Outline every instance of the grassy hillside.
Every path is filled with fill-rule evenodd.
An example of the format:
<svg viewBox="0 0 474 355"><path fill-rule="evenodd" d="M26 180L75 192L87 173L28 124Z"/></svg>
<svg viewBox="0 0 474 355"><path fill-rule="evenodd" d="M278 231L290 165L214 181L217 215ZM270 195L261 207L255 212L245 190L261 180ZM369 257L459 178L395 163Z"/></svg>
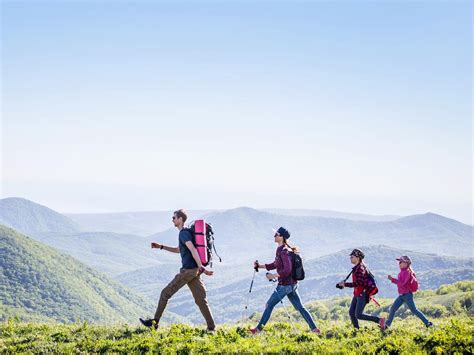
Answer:
<svg viewBox="0 0 474 355"><path fill-rule="evenodd" d="M465 281L450 285L445 285L434 291L423 291L417 294L417 303L429 316L435 326L429 329L425 328L421 322L401 310L401 318L406 318L403 322L397 319L388 330L382 333L374 323L361 322L361 328L358 332L353 328L343 314L347 314L349 299L340 298L308 303L308 307L322 331L322 336L317 336L309 332L305 323L293 314L291 323L283 311L277 309L263 333L253 337L247 329L256 324L258 315L236 326L218 325L216 333L209 333L201 327L178 324L168 327L161 327L156 331L142 327L118 326L96 326L81 322L67 325L53 324L21 323L11 320L0 325L0 352L53 352L57 353L102 352L126 353L141 352L179 353L183 354L209 352L242 352L253 353L274 352L299 353L304 352L327 353L443 353L472 353L473 347L474 320L472 307L474 288L474 281ZM441 306L446 308L447 312L439 312ZM370 305L369 312L375 311ZM381 301L388 304L388 300Z"/></svg>
<svg viewBox="0 0 474 355"><path fill-rule="evenodd" d="M2 256L0 260L0 321L13 317L18 317L23 320L72 322L80 320L86 320L90 322L137 322L138 317L145 314L153 309L154 305L103 275L73 259L27 237L7 227L0 226L0 252Z"/></svg>
<svg viewBox="0 0 474 355"><path fill-rule="evenodd" d="M209 334L203 329L182 325L177 325L153 331L143 328L91 326L87 324L59 325L19 324L11 322L0 324L0 352L35 352L74 353L81 352L120 353L125 354L141 352L190 354L207 352L284 353L387 353L440 353L445 352L472 353L473 349L472 335L474 331L474 322L472 318L462 317L452 317L436 321L434 329L425 329L413 320L396 324L384 334L374 326L363 327L358 333L348 323L328 322L321 324L323 336L319 337L307 331L301 324L293 328L287 323L271 324L264 332L256 336L250 335L247 326L237 327L220 326L215 333Z"/></svg>

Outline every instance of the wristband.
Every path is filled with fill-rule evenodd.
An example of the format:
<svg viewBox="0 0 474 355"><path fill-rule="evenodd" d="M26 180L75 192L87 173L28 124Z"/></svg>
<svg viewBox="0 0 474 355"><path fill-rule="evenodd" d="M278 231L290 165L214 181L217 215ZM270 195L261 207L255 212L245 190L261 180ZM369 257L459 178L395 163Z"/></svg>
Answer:
<svg viewBox="0 0 474 355"><path fill-rule="evenodd" d="M160 248L161 251L163 249L163 245L161 245Z"/></svg>

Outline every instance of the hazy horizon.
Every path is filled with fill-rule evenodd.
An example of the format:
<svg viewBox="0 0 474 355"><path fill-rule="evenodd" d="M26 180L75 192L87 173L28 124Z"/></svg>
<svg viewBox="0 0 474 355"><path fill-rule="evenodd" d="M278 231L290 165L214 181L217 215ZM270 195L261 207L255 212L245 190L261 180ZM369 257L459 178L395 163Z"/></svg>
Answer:
<svg viewBox="0 0 474 355"><path fill-rule="evenodd" d="M258 208L314 209L378 215L408 215L432 212L473 225L472 104L472 2L348 1L326 2L147 2L64 2L4 1L0 4L2 20L1 173L0 197L21 196L64 213L84 213L171 210L182 207L189 209L226 209L244 206Z"/></svg>
<svg viewBox="0 0 474 355"><path fill-rule="evenodd" d="M266 212L273 212L277 213L281 209L283 216L285 211L301 212L302 213L297 215L305 216L302 211L315 212L319 212L323 214L322 217L324 217L324 213L333 214L341 214L354 215L352 219L357 220L357 218L353 218L358 215L370 217L396 217L394 219L406 217L412 215L421 215L429 213L435 213L432 211L422 211L415 213L402 215L402 214L369 213L357 211L330 210L326 209L310 208L285 208L263 207L258 207L242 205L228 208L184 208L188 211L192 213L196 211L205 212L219 212L242 208L248 208ZM82 211L62 211L40 202L27 199L32 202L42 205L64 215L85 215L110 214L133 213L155 213L170 212L176 209L185 207L181 206L173 209L148 209L142 210L138 209L134 210L106 211L107 210L97 211L92 211L88 210ZM451 216L444 215L436 213L447 218L453 219L468 225L473 225L468 221L463 221ZM8 196L1 199L14 198L26 199L24 197L16 196ZM342 216L335 217L330 216L327 218L345 218Z"/></svg>

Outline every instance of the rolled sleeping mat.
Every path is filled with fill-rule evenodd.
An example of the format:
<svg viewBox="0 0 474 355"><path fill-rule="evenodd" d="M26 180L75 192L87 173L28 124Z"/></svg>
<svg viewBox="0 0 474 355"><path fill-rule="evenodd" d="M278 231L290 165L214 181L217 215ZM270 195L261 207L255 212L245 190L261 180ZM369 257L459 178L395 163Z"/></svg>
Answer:
<svg viewBox="0 0 474 355"><path fill-rule="evenodd" d="M206 224L204 220L196 220L194 224L195 232L195 245L199 255L202 264L205 266L208 264L207 246L206 231Z"/></svg>

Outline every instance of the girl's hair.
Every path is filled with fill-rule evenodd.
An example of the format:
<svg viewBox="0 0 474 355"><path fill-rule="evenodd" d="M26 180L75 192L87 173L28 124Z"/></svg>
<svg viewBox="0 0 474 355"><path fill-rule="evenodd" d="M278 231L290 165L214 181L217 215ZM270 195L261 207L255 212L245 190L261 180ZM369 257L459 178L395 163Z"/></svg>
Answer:
<svg viewBox="0 0 474 355"><path fill-rule="evenodd" d="M408 271L416 277L416 275L414 271L415 270L413 270L411 265L409 265L407 269L408 269Z"/></svg>
<svg viewBox="0 0 474 355"><path fill-rule="evenodd" d="M286 239L283 239L283 243L295 253L298 253L299 251L298 247L294 246L296 247L291 247L293 246L289 245Z"/></svg>

